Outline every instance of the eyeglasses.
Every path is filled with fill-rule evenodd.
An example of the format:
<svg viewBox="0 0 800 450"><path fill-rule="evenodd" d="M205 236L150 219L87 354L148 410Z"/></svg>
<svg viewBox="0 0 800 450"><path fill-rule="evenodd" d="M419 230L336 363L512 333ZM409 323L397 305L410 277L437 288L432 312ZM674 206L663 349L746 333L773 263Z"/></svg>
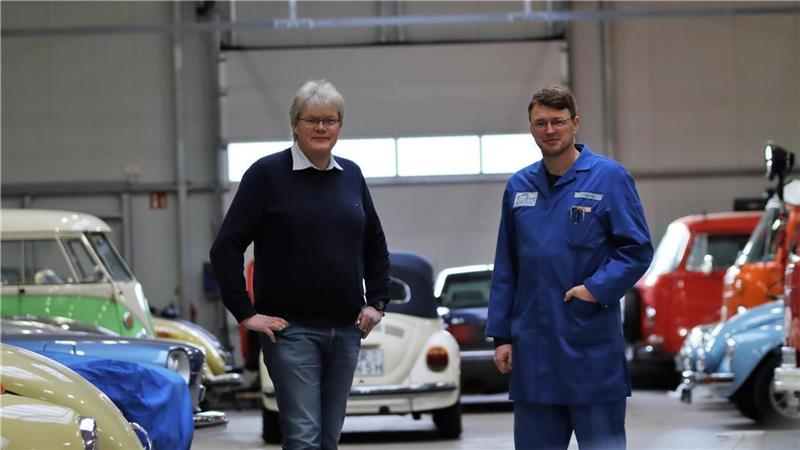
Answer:
<svg viewBox="0 0 800 450"><path fill-rule="evenodd" d="M533 121L531 125L534 128L538 130L542 130L546 129L549 125L556 129L562 128L572 121L572 117L568 118L557 118L549 120L541 119Z"/></svg>
<svg viewBox="0 0 800 450"><path fill-rule="evenodd" d="M339 125L341 122L341 120L336 118L326 118L306 117L302 117L298 119L305 124L309 126L313 127L320 123L321 123L326 127L333 127Z"/></svg>

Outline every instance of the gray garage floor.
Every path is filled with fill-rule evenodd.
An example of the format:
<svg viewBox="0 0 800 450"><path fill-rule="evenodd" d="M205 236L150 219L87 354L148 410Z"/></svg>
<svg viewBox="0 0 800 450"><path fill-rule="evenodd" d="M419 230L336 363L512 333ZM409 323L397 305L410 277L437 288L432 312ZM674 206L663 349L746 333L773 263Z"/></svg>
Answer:
<svg viewBox="0 0 800 450"><path fill-rule="evenodd" d="M733 405L724 400L699 397L692 405L683 404L663 391L653 390L637 390L629 400L627 417L628 449L636 450L800 450L800 428L765 429L740 415ZM392 449L396 450L429 449L512 450L513 446L512 433L513 415L504 395L465 398L464 431L460 440L440 440L428 415L416 422L408 416L350 417L346 418L340 450ZM260 438L261 422L259 409L239 411L229 411L230 423L226 430L210 431L196 436L192 450L229 449L241 450L258 449L277 449L277 446L264 445ZM578 450L574 438L569 450Z"/></svg>

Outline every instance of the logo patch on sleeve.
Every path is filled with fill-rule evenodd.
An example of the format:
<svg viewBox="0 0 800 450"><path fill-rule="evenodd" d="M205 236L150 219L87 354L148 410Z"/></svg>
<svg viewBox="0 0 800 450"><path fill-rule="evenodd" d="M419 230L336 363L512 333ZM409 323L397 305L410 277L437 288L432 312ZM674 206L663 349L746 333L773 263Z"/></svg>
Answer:
<svg viewBox="0 0 800 450"><path fill-rule="evenodd" d="M518 192L515 194L513 208L520 207L531 207L535 206L538 196L538 192Z"/></svg>
<svg viewBox="0 0 800 450"><path fill-rule="evenodd" d="M589 199L593 200L598 201L602 200L603 196L603 194L599 194L590 192L577 192L574 194L574 198L580 198Z"/></svg>

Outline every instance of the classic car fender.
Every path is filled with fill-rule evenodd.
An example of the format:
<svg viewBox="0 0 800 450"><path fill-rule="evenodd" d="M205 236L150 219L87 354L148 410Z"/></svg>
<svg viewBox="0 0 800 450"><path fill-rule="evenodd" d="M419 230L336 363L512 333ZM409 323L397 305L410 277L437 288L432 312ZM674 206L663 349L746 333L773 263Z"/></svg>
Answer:
<svg viewBox="0 0 800 450"><path fill-rule="evenodd" d="M705 349L704 360L705 372L710 373L717 372L720 365L727 352L727 340L731 337L736 336L749 330L757 329L763 326L773 324L777 322L782 323L784 311L782 300L778 300L750 309L743 313L732 317L725 322L722 326L711 331L711 338L713 342L709 349Z"/></svg>
<svg viewBox="0 0 800 450"><path fill-rule="evenodd" d="M99 447L105 449L143 449L142 445L132 426L108 397L79 375L70 369L45 357L26 350L0 343L0 352L2 359L0 366L0 382L6 391L21 396L36 398L51 403L72 409L82 415L96 418Z"/></svg>
<svg viewBox="0 0 800 450"><path fill-rule="evenodd" d="M729 397L735 393L745 382L768 353L780 347L783 341L783 329L782 322L763 325L759 328L743 332L727 338L726 353L719 367L719 372L728 372L733 374L732 383L719 385L715 390L720 396Z"/></svg>
<svg viewBox="0 0 800 450"><path fill-rule="evenodd" d="M223 387L227 389L240 387L244 383L239 373L233 373L233 356L214 335L200 326L184 320L153 317L152 321L159 339L191 343L200 347L204 351L207 365L204 382L210 388Z"/></svg>
<svg viewBox="0 0 800 450"><path fill-rule="evenodd" d="M93 450L97 449L96 423L94 418L82 416L75 410L37 399L10 394L1 394L0 399L0 420L4 424L0 433L0 448L6 449L23 448L69 448Z"/></svg>

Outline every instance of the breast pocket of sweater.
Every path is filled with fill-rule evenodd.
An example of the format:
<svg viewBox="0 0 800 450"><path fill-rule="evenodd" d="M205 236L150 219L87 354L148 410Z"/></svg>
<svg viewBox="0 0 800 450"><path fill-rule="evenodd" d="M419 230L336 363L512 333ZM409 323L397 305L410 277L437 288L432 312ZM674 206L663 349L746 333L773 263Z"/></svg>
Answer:
<svg viewBox="0 0 800 450"><path fill-rule="evenodd" d="M581 205L572 205L568 211L569 215L566 225L566 240L570 247L577 249L594 249L599 247L604 241L606 237L605 228L600 218L600 212L593 207Z"/></svg>

